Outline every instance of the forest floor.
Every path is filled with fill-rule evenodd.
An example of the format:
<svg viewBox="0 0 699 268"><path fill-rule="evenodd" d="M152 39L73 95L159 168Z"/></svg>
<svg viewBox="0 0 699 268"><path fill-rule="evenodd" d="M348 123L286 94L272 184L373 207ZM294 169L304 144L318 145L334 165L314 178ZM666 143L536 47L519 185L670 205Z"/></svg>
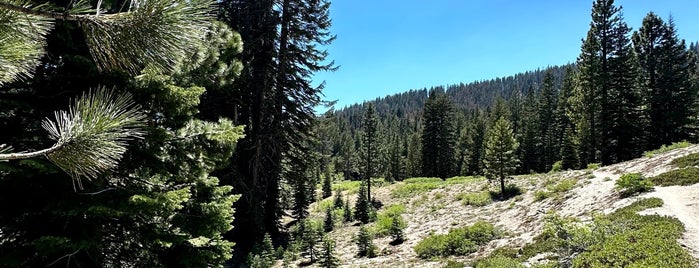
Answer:
<svg viewBox="0 0 699 268"><path fill-rule="evenodd" d="M495 188L482 178L474 178L447 182L417 190L409 195L396 195L397 191L406 190L406 181L372 188L372 195L383 203L384 207L400 204L406 208L403 217L407 224L405 231L406 241L398 245L390 245L391 237L381 237L374 240L380 255L374 258L356 258L357 247L353 241L360 226L345 224L338 227L328 235L337 242L336 253L343 267L443 267L448 259L466 263L488 254L498 247L506 246L518 248L532 242L534 238L542 232L546 215L553 213L563 216L575 216L584 221L590 220L594 214L611 212L642 198L655 197L663 199L664 206L647 210L640 213L666 215L678 218L685 225L686 231L680 242L695 258L699 258L699 201L699 184L688 186L655 187L653 192L622 199L614 188L615 182L621 174L638 172L648 176L654 176L675 168L670 163L673 159L689 154L699 152L699 145L692 146L596 169L568 171L516 176L510 182L522 189L522 194L508 200L498 201L482 206L464 205L459 197L466 193L476 193ZM474 253L466 256L427 260L418 258L412 247L431 234L447 233L449 229L473 224L479 219L493 224L505 234L499 239L492 241ZM311 206L313 217L322 219L321 204L331 202L331 197ZM356 192L345 191L344 196L349 195L352 205ZM528 263L541 261L533 257Z"/></svg>

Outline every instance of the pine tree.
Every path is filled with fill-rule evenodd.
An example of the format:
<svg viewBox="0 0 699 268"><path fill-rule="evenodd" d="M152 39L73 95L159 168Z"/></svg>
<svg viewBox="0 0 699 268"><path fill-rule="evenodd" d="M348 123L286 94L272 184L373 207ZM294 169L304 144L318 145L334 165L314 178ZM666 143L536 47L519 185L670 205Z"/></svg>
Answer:
<svg viewBox="0 0 699 268"><path fill-rule="evenodd" d="M348 223L346 222L351 222L354 220L353 217L352 210L349 203L349 199L347 199L343 207L343 222Z"/></svg>
<svg viewBox="0 0 699 268"><path fill-rule="evenodd" d="M342 193L338 188L335 193L334 203L333 207L337 209L342 208L343 206Z"/></svg>
<svg viewBox="0 0 699 268"><path fill-rule="evenodd" d="M692 82L692 73L696 66L696 60L686 47L684 40L679 40L671 17L667 24L659 17L651 11L643 20L641 28L632 34L633 46L639 61L641 72L641 86L644 92L649 116L649 133L647 149L654 149L673 142L688 139L692 130L690 124L696 111L694 104L697 92Z"/></svg>
<svg viewBox="0 0 699 268"><path fill-rule="evenodd" d="M505 189L505 180L509 175L513 174L516 169L518 161L515 154L518 144L514 137L509 121L504 118L500 118L488 131L485 150L485 175L490 180L495 180L500 181L501 195L504 199Z"/></svg>
<svg viewBox="0 0 699 268"><path fill-rule="evenodd" d="M563 170L576 169L579 167L579 162L577 157L578 155L576 150L576 146L574 140L574 134L572 130L572 126L568 126L565 130L563 137L563 141L562 142L560 151L561 159L561 165Z"/></svg>
<svg viewBox="0 0 699 268"><path fill-rule="evenodd" d="M420 140L422 134L415 132L417 133L412 133L409 137L410 142L408 144L408 149L407 160L408 164L407 169L407 177L416 177L422 175L422 144Z"/></svg>
<svg viewBox="0 0 699 268"><path fill-rule="evenodd" d="M322 198L327 198L331 196L332 196L332 175L329 173L331 172L326 172L326 174L324 174L322 190Z"/></svg>
<svg viewBox="0 0 699 268"><path fill-rule="evenodd" d="M521 124L520 133L517 133L518 140L521 145L518 149L517 153L518 157L522 161L519 167L520 173L529 173L533 171L537 171L541 165L540 164L541 154L539 145L541 139L541 135L539 131L539 126L538 103L533 87L529 87L526 93L522 115L523 121Z"/></svg>
<svg viewBox="0 0 699 268"><path fill-rule="evenodd" d="M638 72L637 63L628 38L630 29L623 21L620 8L614 6L613 0L598 0L593 3L591 24L577 63L580 72L573 103L575 110L579 117L576 123L580 142L581 164L599 161L606 164L629 159L638 155L642 149L644 141L644 118L637 84Z"/></svg>
<svg viewBox="0 0 699 268"><path fill-rule="evenodd" d="M446 95L437 89L430 91L430 96L424 107L422 141L422 175L425 176L439 177L445 179L453 175L455 170L455 154L456 142L453 109L453 105Z"/></svg>
<svg viewBox="0 0 699 268"><path fill-rule="evenodd" d="M320 71L331 71L335 69L334 63L326 60L328 53L322 47L331 43L334 38L330 33L329 1L323 0L225 0L218 3L221 8L220 18L233 28L238 29L245 44L255 44L246 47L241 56L245 69L240 78L230 88L227 97L219 100L221 110L209 112L211 116L232 118L235 123L246 126L245 138L241 140L230 165L226 169L224 180L232 184L235 191L246 197L236 204L236 228L229 236L240 242L236 252L243 254L251 249L251 244L262 239L262 234L266 232L275 237L280 236L280 219L283 213L279 201L282 178L292 181L309 180L309 175L316 164L313 147L315 126L317 118L313 110L319 103L323 85L317 86L311 81L314 73ZM303 182L291 182L300 186Z"/></svg>
<svg viewBox="0 0 699 268"><path fill-rule="evenodd" d="M334 250L335 246L335 242L328 237L324 237L323 242L322 255L320 259L320 266L324 268L334 268L339 267L339 259L335 256L335 252Z"/></svg>
<svg viewBox="0 0 699 268"><path fill-rule="evenodd" d="M390 215L391 219L391 225L389 231L390 234L392 238L392 244L399 244L403 242L404 240L404 234L403 230L405 227L405 223L402 218L403 217L399 214L392 214Z"/></svg>
<svg viewBox="0 0 699 268"><path fill-rule="evenodd" d="M366 189L367 200L371 200L371 179L375 171L376 162L378 148L378 144L377 121L375 108L373 103L368 103L366 109L364 116L363 125L364 134L363 139L365 164L364 171L364 177Z"/></svg>
<svg viewBox="0 0 699 268"><path fill-rule="evenodd" d="M332 207L328 207L326 210L325 217L323 224L323 228L325 232L329 232L333 230L334 228L335 221Z"/></svg>
<svg viewBox="0 0 699 268"><path fill-rule="evenodd" d="M555 139L556 131L555 113L557 106L557 98L556 91L554 87L554 79L552 71L548 70L545 75L542 87L539 93L538 106L538 134L539 140L538 149L540 161L537 170L542 171L550 170L552 165L558 158L558 144L556 138Z"/></svg>
<svg viewBox="0 0 699 268"><path fill-rule="evenodd" d="M360 185L355 205L354 212L354 218L364 224L369 223L370 219L370 215L372 207L367 195L367 186L366 182L362 182Z"/></svg>
<svg viewBox="0 0 699 268"><path fill-rule="evenodd" d="M367 257L371 258L376 256L376 247L373 243L373 238L366 227L363 225L361 225L358 234L356 238L356 242L358 247L358 251L357 256L362 257Z"/></svg>

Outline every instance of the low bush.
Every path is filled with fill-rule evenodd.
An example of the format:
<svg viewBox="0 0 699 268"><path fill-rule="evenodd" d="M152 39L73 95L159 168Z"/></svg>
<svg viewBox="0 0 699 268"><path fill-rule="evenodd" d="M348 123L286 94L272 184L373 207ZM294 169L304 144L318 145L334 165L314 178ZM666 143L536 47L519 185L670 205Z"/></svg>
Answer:
<svg viewBox="0 0 699 268"><path fill-rule="evenodd" d="M442 267L445 268L462 268L466 266L463 263L452 260L448 260L446 264Z"/></svg>
<svg viewBox="0 0 699 268"><path fill-rule="evenodd" d="M524 268L525 266L516 259L503 256L499 255L491 255L491 256L477 260L473 266L476 268Z"/></svg>
<svg viewBox="0 0 699 268"><path fill-rule="evenodd" d="M574 188L577 183L577 179L564 179L562 180L556 184L551 185L547 187L548 190L554 193L559 193L566 192Z"/></svg>
<svg viewBox="0 0 699 268"><path fill-rule="evenodd" d="M388 206L377 213L377 219L372 232L376 237L384 237L389 235L393 224L394 219L399 218L403 219L401 215L405 212L405 206L400 204ZM407 227L407 224L401 220L400 226L404 228Z"/></svg>
<svg viewBox="0 0 699 268"><path fill-rule="evenodd" d="M644 152L644 156L647 157L652 157L656 155L676 149L682 148L686 148L692 144L686 141L680 141L682 142L677 142L673 143L670 145L663 145L659 148L651 151L648 151Z"/></svg>
<svg viewBox="0 0 699 268"><path fill-rule="evenodd" d="M499 236L493 225L487 222L479 221L471 226L460 228L451 229L448 234L432 235L419 242L414 248L419 258L427 258L443 256L458 255L465 255L477 251L479 246L483 245Z"/></svg>
<svg viewBox="0 0 699 268"><path fill-rule="evenodd" d="M563 170L563 162L559 160L560 161L557 161L553 164L551 169L550 172L558 172Z"/></svg>
<svg viewBox="0 0 699 268"><path fill-rule="evenodd" d="M482 192L468 193L461 193L456 195L456 199L461 201L465 205L477 206L478 207L487 205L493 202L490 192L486 191L480 191Z"/></svg>
<svg viewBox="0 0 699 268"><path fill-rule="evenodd" d="M599 168L600 168L601 164L599 163L589 163L586 168L586 169L591 170L595 170Z"/></svg>
<svg viewBox="0 0 699 268"><path fill-rule="evenodd" d="M680 168L689 167L699 166L699 153L695 153L684 156L675 159L670 163Z"/></svg>
<svg viewBox="0 0 699 268"><path fill-rule="evenodd" d="M699 168L691 166L692 167L688 167L670 171L656 176L649 179L656 185L662 186L681 185L691 185L699 182Z"/></svg>
<svg viewBox="0 0 699 268"><path fill-rule="evenodd" d="M552 196L552 193L548 191L544 190L539 190L534 193L534 197L535 201L539 201L543 200Z"/></svg>
<svg viewBox="0 0 699 268"><path fill-rule="evenodd" d="M616 187L620 192L623 197L626 197L638 193L647 192L653 190L653 183L647 179L640 173L629 173L621 176L615 183Z"/></svg>

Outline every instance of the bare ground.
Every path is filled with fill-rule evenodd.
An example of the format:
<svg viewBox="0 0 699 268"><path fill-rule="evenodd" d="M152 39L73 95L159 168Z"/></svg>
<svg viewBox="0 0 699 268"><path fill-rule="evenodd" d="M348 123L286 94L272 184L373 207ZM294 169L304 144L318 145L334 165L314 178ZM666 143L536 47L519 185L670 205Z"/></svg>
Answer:
<svg viewBox="0 0 699 268"><path fill-rule="evenodd" d="M420 260L412 249L418 242L433 233L446 233L449 229L469 225L479 220L484 220L492 223L507 234L502 238L494 241L469 256L451 258L458 261L469 261L489 253L496 248L503 246L521 247L529 243L542 231L546 214L552 212L565 216L576 216L585 220L590 218L592 214L601 212L608 213L631 203L639 198L656 197L662 198L666 204L662 207L645 211L644 214L656 213L676 217L685 224L686 232L680 242L695 258L699 258L699 212L699 184L688 186L656 187L655 191L636 197L621 199L614 189L614 184L621 174L636 172L642 173L647 176L654 176L672 169L670 163L673 159L692 153L699 152L699 144L660 154L650 158L645 157L600 168L594 171L584 170L532 175L517 176L512 182L525 191L521 198L497 202L481 207L465 206L454 197L460 192L476 192L488 187L487 182L476 182L447 186L407 198L395 199L390 196L390 191L397 185L391 185L375 189L372 194L386 205L399 203L406 205L406 212L403 216L409 226L405 229L406 241L398 246L389 245L390 238L380 238L373 240L379 249L380 256L373 258L359 258L355 256L357 249L353 239L358 230L358 226L345 226L334 231L330 235L337 243L336 251L343 267L442 267L445 261ZM565 178L574 178L578 180L576 187L558 197L535 201L534 194L537 190L543 189L547 180L559 181Z"/></svg>

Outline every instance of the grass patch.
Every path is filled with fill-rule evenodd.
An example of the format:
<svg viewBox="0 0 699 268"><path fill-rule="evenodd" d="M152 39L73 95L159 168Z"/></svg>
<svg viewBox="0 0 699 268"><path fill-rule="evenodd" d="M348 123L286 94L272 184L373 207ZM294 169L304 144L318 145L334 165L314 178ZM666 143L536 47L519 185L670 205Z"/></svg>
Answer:
<svg viewBox="0 0 699 268"><path fill-rule="evenodd" d="M686 141L680 141L682 142L677 142L673 143L670 145L663 145L659 148L651 151L648 151L644 152L644 156L649 158L655 156L655 155L663 153L676 149L689 147L692 144Z"/></svg>
<svg viewBox="0 0 699 268"><path fill-rule="evenodd" d="M563 193L567 192L573 189L577 183L577 179L569 178L570 179L565 179L558 181L560 182L554 184L555 180L548 180L543 184L546 186L546 190L539 190L534 193L534 197L535 201L540 201L546 199L550 197L561 197Z"/></svg>
<svg viewBox="0 0 699 268"><path fill-rule="evenodd" d="M600 168L601 164L602 163L591 163L587 165L586 169L589 170L595 170L599 168Z"/></svg>
<svg viewBox="0 0 699 268"><path fill-rule="evenodd" d="M402 184L397 184L396 187L391 190L391 196L395 198L400 198L409 197L421 193L427 192L440 187L444 182L444 181L438 178L411 178L404 180Z"/></svg>
<svg viewBox="0 0 699 268"><path fill-rule="evenodd" d="M354 181L347 180L343 181L338 181L333 184L332 187L333 192L339 191L348 192L345 194L356 194L358 191L361 181Z"/></svg>
<svg viewBox="0 0 699 268"><path fill-rule="evenodd" d="M486 181L486 178L482 176L458 176L456 177L448 178L443 182L447 185L464 184L482 181Z"/></svg>
<svg viewBox="0 0 699 268"><path fill-rule="evenodd" d="M419 242L414 248L417 255L421 258L444 257L452 255L466 255L477 251L479 247L500 236L492 224L483 221L479 221L468 227L451 229L448 234L432 235Z"/></svg>
<svg viewBox="0 0 699 268"><path fill-rule="evenodd" d="M685 156L674 159L671 163L671 164L681 168L699 166L699 153L694 153Z"/></svg>
<svg viewBox="0 0 699 268"><path fill-rule="evenodd" d="M490 191L479 191L481 192L464 193L460 193L456 195L456 199L460 201L465 205L477 206L478 207L487 205L492 203L493 201Z"/></svg>
<svg viewBox="0 0 699 268"><path fill-rule="evenodd" d="M693 167L688 167L670 171L661 174L650 178L650 181L657 185L663 186L680 185L691 185L699 182L699 168L691 166Z"/></svg>

